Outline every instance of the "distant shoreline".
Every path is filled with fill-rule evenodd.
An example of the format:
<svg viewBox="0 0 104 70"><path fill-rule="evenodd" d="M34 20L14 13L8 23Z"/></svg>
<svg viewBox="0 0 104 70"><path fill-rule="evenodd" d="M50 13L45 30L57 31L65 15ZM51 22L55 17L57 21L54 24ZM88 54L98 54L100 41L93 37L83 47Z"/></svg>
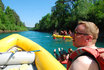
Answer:
<svg viewBox="0 0 104 70"><path fill-rule="evenodd" d="M18 31L12 30L13 31L9 30L0 30L0 33L4 33L13 32L20 32L22 31Z"/></svg>

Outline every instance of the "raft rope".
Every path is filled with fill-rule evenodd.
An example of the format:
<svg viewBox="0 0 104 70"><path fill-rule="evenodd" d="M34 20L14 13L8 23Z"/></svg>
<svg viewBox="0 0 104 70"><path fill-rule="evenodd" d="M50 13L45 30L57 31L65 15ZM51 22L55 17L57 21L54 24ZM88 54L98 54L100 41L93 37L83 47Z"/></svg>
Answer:
<svg viewBox="0 0 104 70"><path fill-rule="evenodd" d="M15 52L20 51L22 50L18 49L20 50L17 49L16 51L9 51L12 52L12 53L5 64L6 65L0 66L0 69L3 69L7 67L7 64L12 57L15 53ZM39 52L41 50L34 50L32 51L26 51L29 52ZM1 54L2 54L2 53L1 52Z"/></svg>

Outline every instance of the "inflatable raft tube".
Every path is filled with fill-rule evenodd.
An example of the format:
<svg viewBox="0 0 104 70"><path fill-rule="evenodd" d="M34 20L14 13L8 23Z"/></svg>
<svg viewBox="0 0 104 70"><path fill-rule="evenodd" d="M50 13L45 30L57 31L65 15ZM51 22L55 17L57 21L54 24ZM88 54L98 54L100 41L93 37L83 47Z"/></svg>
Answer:
<svg viewBox="0 0 104 70"><path fill-rule="evenodd" d="M34 64L34 68L35 66L36 65L37 70L66 70L66 69L59 61L55 59L56 58L52 56L48 51L38 44L29 39L18 34L13 34L0 40L0 52L7 52L9 49L15 47L13 46L17 46L25 51L29 51L40 50L39 52L35 52L35 61L33 62L35 65Z"/></svg>
<svg viewBox="0 0 104 70"><path fill-rule="evenodd" d="M35 55L34 52L27 52L24 51L20 52L16 52L14 53L10 52L0 53L0 58L1 62L0 60L0 66L7 65L11 65L22 64L26 64L33 63L35 59Z"/></svg>
<svg viewBox="0 0 104 70"><path fill-rule="evenodd" d="M59 35L53 34L53 37L58 38L66 38L70 39L73 38L69 35Z"/></svg>

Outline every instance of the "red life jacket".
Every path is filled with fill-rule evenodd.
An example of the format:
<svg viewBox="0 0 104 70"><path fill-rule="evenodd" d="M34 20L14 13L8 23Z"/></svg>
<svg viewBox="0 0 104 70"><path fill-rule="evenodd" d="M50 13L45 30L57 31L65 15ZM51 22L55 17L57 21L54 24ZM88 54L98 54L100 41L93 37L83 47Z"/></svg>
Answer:
<svg viewBox="0 0 104 70"><path fill-rule="evenodd" d="M78 49L71 54L67 63L67 70L68 70L73 61L77 58L79 57L77 56L79 56L86 52L92 55L95 59L98 65L99 69L100 70L104 70L104 48L92 49L93 48L83 47L85 48ZM87 55L86 54L86 56L87 56Z"/></svg>

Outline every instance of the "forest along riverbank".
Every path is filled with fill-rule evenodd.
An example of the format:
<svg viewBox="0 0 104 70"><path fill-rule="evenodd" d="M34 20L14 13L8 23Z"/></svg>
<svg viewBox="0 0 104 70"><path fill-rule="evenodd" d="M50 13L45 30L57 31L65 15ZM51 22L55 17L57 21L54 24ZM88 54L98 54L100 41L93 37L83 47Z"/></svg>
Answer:
<svg viewBox="0 0 104 70"><path fill-rule="evenodd" d="M21 32L23 31L18 31L14 30L10 31L12 30L0 30L0 33L4 33L13 32Z"/></svg>

